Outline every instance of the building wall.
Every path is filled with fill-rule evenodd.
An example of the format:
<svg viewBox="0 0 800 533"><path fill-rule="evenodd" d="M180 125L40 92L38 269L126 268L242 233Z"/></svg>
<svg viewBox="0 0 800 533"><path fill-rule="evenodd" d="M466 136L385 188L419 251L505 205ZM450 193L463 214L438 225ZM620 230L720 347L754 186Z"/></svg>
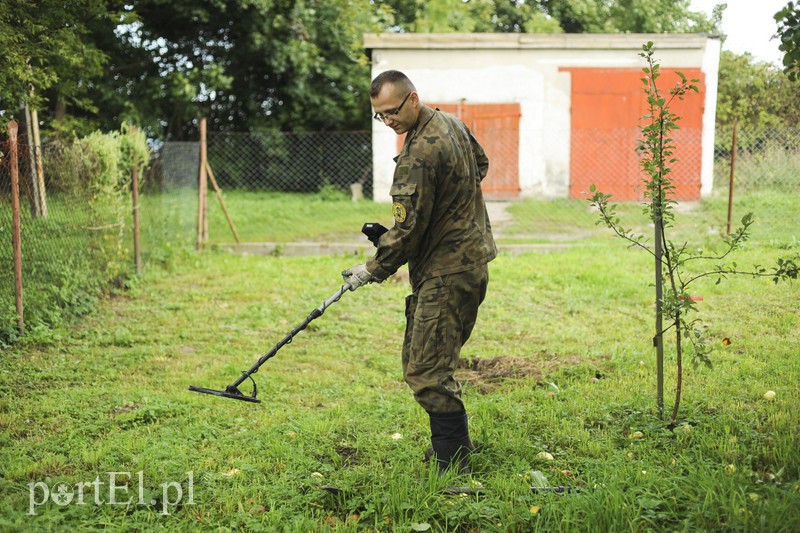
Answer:
<svg viewBox="0 0 800 533"><path fill-rule="evenodd" d="M698 34L579 34L545 35L523 34L367 34L364 45L371 53L373 77L385 70L394 69L404 71L415 84L423 102L454 103L463 99L470 103L519 103L521 112L519 131L519 161L520 197L554 198L568 197L570 184L571 68L641 68L646 65L639 54L645 42L654 41L657 60L663 68L700 68L705 73L706 87L703 114L703 148L701 178L703 196L711 192L718 64L720 44L718 39ZM394 166L392 159L397 153L396 136L392 130L375 121L373 129L374 198L378 201L388 201Z"/></svg>

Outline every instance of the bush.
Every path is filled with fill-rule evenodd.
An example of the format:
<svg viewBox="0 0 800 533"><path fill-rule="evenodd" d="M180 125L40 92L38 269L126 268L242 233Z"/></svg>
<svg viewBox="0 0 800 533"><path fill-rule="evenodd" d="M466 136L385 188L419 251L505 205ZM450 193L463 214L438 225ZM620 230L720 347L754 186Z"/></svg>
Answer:
<svg viewBox="0 0 800 533"><path fill-rule="evenodd" d="M99 297L111 290L124 287L133 274L128 250L123 239L126 225L131 215L131 174L135 160L140 169L149 162L149 152L145 136L123 127L122 131L107 133L96 132L74 142L53 144L43 151L48 207L46 216L35 217L23 207L22 218L23 277L24 313L27 329L41 330L56 326L65 319L86 314L92 311ZM0 344L10 344L17 340L13 282L0 293ZM2 250L3 261L11 264L10 250Z"/></svg>

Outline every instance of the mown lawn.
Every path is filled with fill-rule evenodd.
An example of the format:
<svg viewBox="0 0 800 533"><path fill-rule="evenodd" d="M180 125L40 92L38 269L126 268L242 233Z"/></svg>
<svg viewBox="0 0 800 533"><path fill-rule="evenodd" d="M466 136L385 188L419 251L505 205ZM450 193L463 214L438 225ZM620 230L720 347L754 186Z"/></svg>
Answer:
<svg viewBox="0 0 800 533"><path fill-rule="evenodd" d="M427 419L402 381L399 360L406 283L392 280L347 294L255 373L261 405L188 392L189 384L224 389L340 286L339 271L364 259L359 257L243 257L215 251L185 257L168 273L149 272L132 295L113 299L73 330L57 330L45 344L21 344L0 354L0 530L227 531L796 531L800 518L800 341L800 284L775 286L770 280L737 278L698 287L704 333L716 347L712 368L686 366L684 399L677 428L669 428L656 411L651 257L616 243L572 248L564 252L500 256L492 265L490 290L473 337L463 351L466 359L496 360L518 375L495 378L476 363L462 373L476 452L471 476L437 478L422 460L428 437ZM763 245L736 253L740 265L767 264L787 251ZM579 493L532 492L529 487L543 476L549 484L579 488ZM481 486L490 489L473 495L448 495L447 486ZM667 404L671 406L675 361L668 349Z"/></svg>

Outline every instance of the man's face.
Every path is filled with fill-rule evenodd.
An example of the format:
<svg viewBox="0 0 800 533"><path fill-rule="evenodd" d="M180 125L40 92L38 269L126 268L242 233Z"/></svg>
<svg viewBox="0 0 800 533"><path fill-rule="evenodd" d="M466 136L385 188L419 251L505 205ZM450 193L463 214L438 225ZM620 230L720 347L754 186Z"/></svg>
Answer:
<svg viewBox="0 0 800 533"><path fill-rule="evenodd" d="M398 89L393 85L388 83L383 85L377 96L373 98L371 96L371 102L378 118L382 118L383 123L394 130L399 135L405 133L415 124L418 116L419 100L416 92L398 92Z"/></svg>

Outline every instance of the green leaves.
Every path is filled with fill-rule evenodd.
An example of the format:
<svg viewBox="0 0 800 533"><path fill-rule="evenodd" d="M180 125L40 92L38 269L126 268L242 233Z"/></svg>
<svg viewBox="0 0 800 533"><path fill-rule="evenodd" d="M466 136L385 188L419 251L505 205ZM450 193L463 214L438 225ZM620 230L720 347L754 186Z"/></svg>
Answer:
<svg viewBox="0 0 800 533"><path fill-rule="evenodd" d="M779 258L777 261L777 266L773 268L773 280L776 284L780 281L793 280L797 280L798 276L798 264L800 264L800 254L796 254L794 258Z"/></svg>
<svg viewBox="0 0 800 533"><path fill-rule="evenodd" d="M52 88L57 88L60 95L72 103L78 102L87 108L89 100L81 98L90 94L90 81L100 76L107 56L86 38L90 22L107 17L103 4L98 0L79 0L71 2L63 2L55 0L40 0L34 6L27 2L0 2L0 48L3 52L0 61L0 110L16 109L22 100L37 108L43 103L43 94Z"/></svg>
<svg viewBox="0 0 800 533"><path fill-rule="evenodd" d="M800 79L800 4L793 1L789 1L786 6L775 14L774 18L778 25L778 30L777 35L780 39L779 50L784 52L783 62L784 70L790 80L795 81Z"/></svg>

